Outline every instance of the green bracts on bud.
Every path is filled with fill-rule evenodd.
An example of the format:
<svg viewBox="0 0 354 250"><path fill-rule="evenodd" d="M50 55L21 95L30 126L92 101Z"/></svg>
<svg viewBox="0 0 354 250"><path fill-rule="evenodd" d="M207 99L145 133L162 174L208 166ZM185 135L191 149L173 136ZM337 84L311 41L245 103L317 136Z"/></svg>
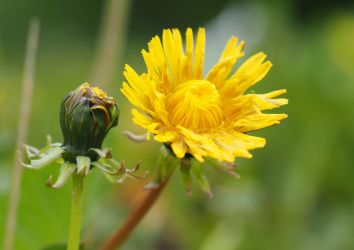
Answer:
<svg viewBox="0 0 354 250"><path fill-rule="evenodd" d="M124 161L118 162L113 159L111 149L102 149L102 144L105 137L111 128L118 125L119 111L117 103L113 98L108 96L105 92L96 87L90 87L89 83L84 83L65 97L61 104L60 117L60 123L64 139L64 143L53 143L50 136L47 137L47 144L43 149L38 149L32 146L25 145L26 160L21 164L28 169L40 169L52 163L58 163L61 165L57 179L55 181L50 175L46 183L47 186L55 189L62 187L71 176L81 178L88 175L93 167L96 167L105 174L109 181L116 183L122 182L126 177L138 179L142 179L146 176L140 177L134 174L140 166L139 162L134 169L127 169Z"/></svg>
<svg viewBox="0 0 354 250"><path fill-rule="evenodd" d="M118 124L119 110L118 106L115 100L100 89L96 87L90 87L88 83L84 83L74 91L70 92L68 96L65 97L61 104L60 117L60 123L64 139L63 148L64 146L65 151L62 155L65 161L76 163L76 156L88 156L92 161L96 161L99 157L95 151L89 149L101 149L102 143L110 129Z"/></svg>

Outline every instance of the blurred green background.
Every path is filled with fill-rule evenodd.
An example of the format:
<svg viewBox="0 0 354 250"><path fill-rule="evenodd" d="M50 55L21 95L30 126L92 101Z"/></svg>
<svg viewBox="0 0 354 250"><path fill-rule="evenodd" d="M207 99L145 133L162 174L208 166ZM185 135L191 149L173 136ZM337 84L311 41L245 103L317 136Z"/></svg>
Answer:
<svg viewBox="0 0 354 250"><path fill-rule="evenodd" d="M119 91L122 82L123 62L131 65L140 71L144 70L140 51L154 34L161 34L162 28L177 27L183 31L186 27L207 27L206 68L213 64L230 36L234 34L247 42L246 57L258 51L264 51L274 65L270 73L254 90L264 92L284 88L288 90L289 105L276 111L290 114L281 125L253 133L268 138L266 148L253 151L254 158L249 160L237 159L238 173L242 176L238 180L209 168L204 168L214 190L214 198L210 199L195 187L192 198L185 196L180 173L176 174L158 202L122 249L178 249L227 250L246 249L347 250L354 249L354 112L354 4L352 0L322 1L291 0L251 1L214 0L178 1L151 0L147 1L126 1L124 16L109 32L114 38L117 31L124 30L118 34L119 51L113 51L114 67L100 84L119 101L121 109L120 125L110 133L104 145L112 146L115 159L125 159L130 167L142 159L144 170L152 168L157 157L159 144L152 142L137 145L122 136L122 131L128 129L138 133L143 131L131 122L130 106ZM17 0L1 0L0 6L0 243L3 239L11 172L16 144L24 54L28 26L31 16L40 17L41 29L33 102L27 143L40 147L44 145L47 132L56 141L62 140L58 119L59 105L63 96L83 82L93 81L103 21L111 7L110 1L86 0L71 1ZM71 183L59 190L51 190L44 185L48 175L58 173L58 166L53 165L41 171L24 171L15 246L19 250L32 250L66 241L69 216ZM139 194L144 183L129 181L121 185L110 185L99 171L93 171L86 180L83 233L88 249L96 249L98 244L118 226Z"/></svg>

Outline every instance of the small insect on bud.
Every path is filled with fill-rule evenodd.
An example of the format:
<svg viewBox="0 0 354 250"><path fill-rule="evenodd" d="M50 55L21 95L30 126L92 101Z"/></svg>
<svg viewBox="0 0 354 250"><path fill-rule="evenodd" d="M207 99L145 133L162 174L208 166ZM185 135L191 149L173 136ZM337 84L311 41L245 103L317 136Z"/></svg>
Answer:
<svg viewBox="0 0 354 250"><path fill-rule="evenodd" d="M87 156L93 161L97 160L99 156L95 151L91 150L92 148L101 149L102 143L110 129L118 124L119 111L117 103L114 98L110 97L102 90L96 87L90 87L89 83L84 83L75 90L69 93L64 99L61 104L60 117L60 123L64 139L63 148L64 146L65 151L63 155L64 160L74 163L76 163L76 156Z"/></svg>

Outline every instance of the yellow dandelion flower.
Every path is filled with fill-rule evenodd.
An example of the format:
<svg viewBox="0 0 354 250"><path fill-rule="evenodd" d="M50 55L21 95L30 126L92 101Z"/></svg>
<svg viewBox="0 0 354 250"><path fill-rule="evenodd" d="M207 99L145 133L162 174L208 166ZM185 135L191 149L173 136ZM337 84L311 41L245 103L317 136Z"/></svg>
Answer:
<svg viewBox="0 0 354 250"><path fill-rule="evenodd" d="M248 59L232 74L232 70L237 60L244 55L243 50L245 43L234 36L229 40L217 63L203 77L203 68L205 52L205 29L199 28L194 47L194 40L192 29L188 28L186 32L186 38L185 49L183 48L182 37L178 29L167 29L163 31L162 40L156 35L148 44L148 51L142 49L142 54L148 71L140 75L130 66L126 64L124 75L127 81L123 83L122 92L137 109L132 109L134 123L144 128L150 133L154 135L154 139L171 147L176 157L183 158L189 154L202 163L204 157L210 157L222 161L233 162L236 157L252 158L249 150L265 146L265 139L246 134L249 132L277 124L288 115L284 114L270 114L262 113L263 110L273 109L288 103L287 99L277 97L285 93L285 89L275 91L265 94L245 93L248 89L264 78L272 65L270 61L266 61L266 55L261 52L254 55Z"/></svg>

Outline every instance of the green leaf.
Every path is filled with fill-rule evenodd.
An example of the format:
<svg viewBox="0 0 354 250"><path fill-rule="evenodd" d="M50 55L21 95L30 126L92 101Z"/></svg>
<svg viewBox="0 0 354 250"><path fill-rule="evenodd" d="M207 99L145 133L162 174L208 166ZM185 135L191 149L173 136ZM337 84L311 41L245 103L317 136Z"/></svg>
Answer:
<svg viewBox="0 0 354 250"><path fill-rule="evenodd" d="M207 178L201 171L201 166L199 165L193 165L191 169L193 175L196 180L199 187L199 188L209 196L210 199L213 195L209 182Z"/></svg>
<svg viewBox="0 0 354 250"><path fill-rule="evenodd" d="M192 186L191 169L191 160L185 158L181 160L181 172L184 185L185 190L187 195L190 196L192 195Z"/></svg>

